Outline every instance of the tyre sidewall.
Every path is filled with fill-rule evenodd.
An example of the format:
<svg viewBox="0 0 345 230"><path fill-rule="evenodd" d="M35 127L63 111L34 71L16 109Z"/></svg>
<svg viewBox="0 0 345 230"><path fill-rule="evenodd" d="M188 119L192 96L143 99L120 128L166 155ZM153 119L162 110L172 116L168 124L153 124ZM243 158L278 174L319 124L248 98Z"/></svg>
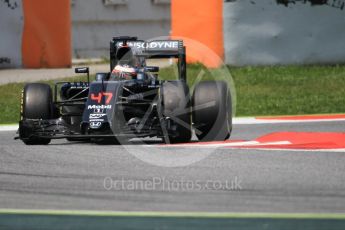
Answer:
<svg viewBox="0 0 345 230"><path fill-rule="evenodd" d="M160 91L161 93L162 114L166 117L170 117L175 123L177 130L178 136L174 137L169 136L170 142L173 143L189 142L192 136L191 132L192 128L191 123L191 104L189 92L189 89L187 85L184 81L169 81L163 83ZM183 122L184 125L182 125L175 121Z"/></svg>
<svg viewBox="0 0 345 230"><path fill-rule="evenodd" d="M220 81L206 81L198 84L195 88L192 99L193 103L193 122L195 126L196 130L196 135L199 140L206 141L221 141L229 138L232 128L232 112L231 95L228 87L226 82Z"/></svg>

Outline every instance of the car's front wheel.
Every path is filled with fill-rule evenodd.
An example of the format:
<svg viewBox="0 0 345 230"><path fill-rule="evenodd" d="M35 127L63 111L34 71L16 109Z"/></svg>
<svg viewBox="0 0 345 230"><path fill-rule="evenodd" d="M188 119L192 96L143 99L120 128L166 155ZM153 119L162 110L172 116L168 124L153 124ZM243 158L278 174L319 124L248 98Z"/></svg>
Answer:
<svg viewBox="0 0 345 230"><path fill-rule="evenodd" d="M21 107L21 120L36 119L43 119L41 120L51 119L54 113L52 98L52 92L50 86L46 84L38 83L30 83L25 86L22 92ZM21 133L21 138L25 144L30 145L45 145L49 144L51 140L49 139L32 136L32 133L25 131L25 133L19 130L20 135Z"/></svg>

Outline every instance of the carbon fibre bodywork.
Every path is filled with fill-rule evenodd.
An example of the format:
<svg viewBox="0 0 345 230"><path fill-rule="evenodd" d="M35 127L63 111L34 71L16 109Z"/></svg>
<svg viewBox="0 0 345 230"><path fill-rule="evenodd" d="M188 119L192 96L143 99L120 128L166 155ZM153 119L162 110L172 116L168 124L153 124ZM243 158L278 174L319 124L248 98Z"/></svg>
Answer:
<svg viewBox="0 0 345 230"><path fill-rule="evenodd" d="M182 41L175 40L167 41L156 41L144 42L132 37L118 37L111 40L110 47L111 69L122 60L127 51L123 54L119 54L123 47L131 51L137 63L137 78L132 80L114 79L110 78L111 72L96 74L95 82L89 82L89 72L87 67L75 69L77 73L88 73L88 82L56 82L51 103L52 108L49 119L29 118L23 117L19 124L19 138L25 142L29 140L54 139L83 140L115 138L148 137L156 136L166 140L170 137L175 137L180 135L171 117L164 115L162 86L171 84L184 88L188 88L185 83L186 71L185 48ZM157 75L150 71L158 71L159 67L146 67L146 58L178 58L179 80L172 82L158 80ZM186 113L190 115L190 104L188 99L186 104L181 107L187 108ZM189 98L189 91L183 90L185 94L180 96ZM191 129L191 121L185 125Z"/></svg>

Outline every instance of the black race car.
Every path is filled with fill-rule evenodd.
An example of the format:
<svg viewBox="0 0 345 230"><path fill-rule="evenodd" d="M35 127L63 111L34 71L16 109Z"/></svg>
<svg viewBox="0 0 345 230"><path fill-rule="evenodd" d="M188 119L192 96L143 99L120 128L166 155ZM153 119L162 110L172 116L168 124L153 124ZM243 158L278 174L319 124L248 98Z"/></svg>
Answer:
<svg viewBox="0 0 345 230"><path fill-rule="evenodd" d="M26 145L44 145L50 143L51 139L60 139L65 138L70 141L90 141L98 143L116 142L120 143L135 137L155 137L162 138L165 143L182 143L191 141L193 128L198 139L203 141L224 140L229 138L232 128L231 97L227 83L222 81L203 81L197 84L191 96L186 81L186 49L181 40L140 41L135 37L114 37L110 43L110 72L102 73L97 73L94 81L89 81L89 71L88 67L75 69L76 73L84 73L88 75L88 80L84 82L56 82L53 94L50 85L39 83L30 83L25 86L22 93L21 108L21 119L19 123L19 137ZM179 80L169 81L159 79L159 67L146 65L146 60L156 58L177 58Z"/></svg>

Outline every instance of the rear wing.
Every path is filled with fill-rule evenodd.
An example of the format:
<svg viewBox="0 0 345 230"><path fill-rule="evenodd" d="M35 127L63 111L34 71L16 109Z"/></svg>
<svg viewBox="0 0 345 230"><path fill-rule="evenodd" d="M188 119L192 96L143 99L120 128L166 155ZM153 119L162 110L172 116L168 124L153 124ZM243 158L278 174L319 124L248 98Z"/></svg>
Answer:
<svg viewBox="0 0 345 230"><path fill-rule="evenodd" d="M138 40L137 37L130 37L126 36L124 37L114 37L110 43L110 49L111 71L119 61L116 58L116 53L119 48L124 47L130 47L135 55L135 56L140 57L147 59L178 58L178 66L181 79L186 79L186 48L182 40L156 40L148 41Z"/></svg>
<svg viewBox="0 0 345 230"><path fill-rule="evenodd" d="M112 50L116 52L116 49L125 46L131 47L135 54L139 56L143 56L147 58L179 58L179 54L185 54L185 48L182 40L159 40L147 41L139 40L135 37L114 37L110 44Z"/></svg>

